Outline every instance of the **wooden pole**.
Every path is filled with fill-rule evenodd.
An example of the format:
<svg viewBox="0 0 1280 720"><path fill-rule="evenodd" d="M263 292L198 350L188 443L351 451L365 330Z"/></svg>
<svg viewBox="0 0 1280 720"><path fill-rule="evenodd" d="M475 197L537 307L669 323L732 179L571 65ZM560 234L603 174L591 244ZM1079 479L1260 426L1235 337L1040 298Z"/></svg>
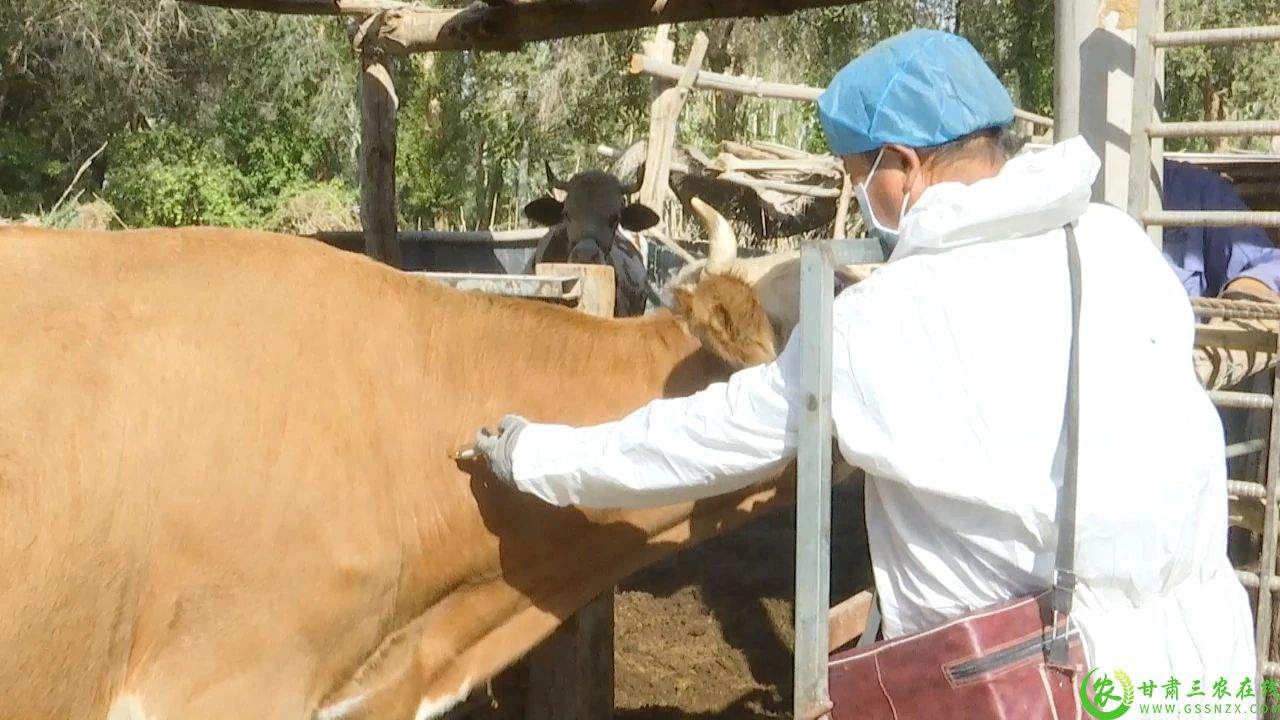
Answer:
<svg viewBox="0 0 1280 720"><path fill-rule="evenodd" d="M397 233L397 210L395 186L398 100L391 76L391 59L373 50L365 50L361 55L360 103L362 136L359 155L360 169L361 206L360 211L366 254L396 268L402 263Z"/></svg>
<svg viewBox="0 0 1280 720"><path fill-rule="evenodd" d="M524 229L489 231L439 231L435 230L415 231L402 231L398 233L399 244L443 242L472 242L482 244L531 246L546 235L546 228L530 228ZM319 231L310 236L329 244L348 246L355 242L361 242L365 234L355 231Z"/></svg>
<svg viewBox="0 0 1280 720"><path fill-rule="evenodd" d="M698 32L693 43L684 73L680 77L676 86L662 90L651 105L650 130L644 176L640 191L640 201L662 216L665 201L670 191L669 182L673 150L677 133L679 116L696 75L704 58L708 45L706 33ZM666 40L661 32L654 45Z"/></svg>
<svg viewBox="0 0 1280 720"><path fill-rule="evenodd" d="M707 34L699 32L689 53L689 69L674 86L658 92L649 110L649 143L645 150L644 178L640 185L640 201L663 217L663 207L671 190L669 183L672 165L671 152L676 143L676 131L680 117L680 111L685 105L685 98L689 93L692 81L707 54ZM652 43L645 49L657 53L669 53L671 43L667 39L667 28L659 27ZM677 245L668 235L655 228L648 232L682 258L689 258L689 252Z"/></svg>
<svg viewBox="0 0 1280 720"><path fill-rule="evenodd" d="M670 219L667 213L663 212L664 207L660 197L654 198L654 187L657 171L657 163L651 156L652 143L646 145L646 161L643 167L645 171L640 179L642 183L639 193L639 200L657 212L660 218L669 223ZM642 43L642 48L645 54L661 61L671 61L674 56L674 43L670 38L670 24L661 24L656 27L653 39ZM663 91L669 87L671 83L661 78L652 78L650 87L651 119L650 138L652 138L652 118L658 101ZM640 240L640 249L647 268L649 259L647 233L642 232L637 234Z"/></svg>
<svg viewBox="0 0 1280 720"><path fill-rule="evenodd" d="M187 0L193 3L228 9L259 11L284 14L321 15L366 15L393 9L406 8L407 3L394 0Z"/></svg>
<svg viewBox="0 0 1280 720"><path fill-rule="evenodd" d="M836 213L833 225L833 238L846 238L848 215L851 201L852 189L852 184L850 176L846 173L842 174L842 187L837 205Z"/></svg>
<svg viewBox="0 0 1280 720"><path fill-rule="evenodd" d="M655 10L654 0L579 0L572 2L541 0L536 2L506 1L489 4L474 3L461 9L440 9L410 4L399 5L378 0L185 0L196 4L282 13L330 15L339 14L363 14L353 8L364 5L386 14L372 41L379 49L394 55L445 50L474 50L513 51L530 42L635 29L663 24L735 17L760 17L785 15L801 10L851 4L848 0L705 0L672 2Z"/></svg>
<svg viewBox="0 0 1280 720"><path fill-rule="evenodd" d="M524 718L528 720L609 720L614 714L614 591L610 588L567 620L529 655L529 684ZM551 276L577 276L581 278L581 293L577 309L592 315L612 317L614 308L614 269L606 265L556 264L538 264L535 274Z"/></svg>
<svg viewBox="0 0 1280 720"><path fill-rule="evenodd" d="M754 178L738 172L724 172L715 177L723 181L755 189L770 190L793 195L800 195L816 197L833 198L838 197L841 191L834 189L788 182L760 179ZM621 151L600 144L596 149L600 155L614 159L621 156ZM686 174L694 171L687 165L673 161L669 163L669 169Z"/></svg>
<svg viewBox="0 0 1280 720"><path fill-rule="evenodd" d="M700 71L693 83L694 88L749 95L757 97L798 101L816 101L824 88L768 81L762 79L704 71ZM645 55L637 54L632 57L628 66L628 73L675 80L683 74L684 68L671 62L666 62ZM1014 109L1015 118L1038 126L1053 127L1053 119L1020 109Z"/></svg>

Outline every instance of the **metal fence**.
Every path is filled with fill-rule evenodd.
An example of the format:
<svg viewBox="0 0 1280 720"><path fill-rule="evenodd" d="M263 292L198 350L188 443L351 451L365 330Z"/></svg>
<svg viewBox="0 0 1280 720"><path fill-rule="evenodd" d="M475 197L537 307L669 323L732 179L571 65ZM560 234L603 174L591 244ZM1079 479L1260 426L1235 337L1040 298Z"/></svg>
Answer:
<svg viewBox="0 0 1280 720"><path fill-rule="evenodd" d="M1271 136L1280 135L1280 120L1165 122L1156 112L1163 106L1156 81L1163 76L1163 53L1166 49L1195 46L1218 46L1280 41L1280 26L1243 27L1177 31L1165 31L1162 0L1139 0L1131 132L1128 211L1147 226L1158 246L1161 242L1160 229L1167 226L1233 227L1238 226L1280 227L1280 212L1163 211L1159 194L1151 194L1151 178L1162 179L1164 138ZM1274 594L1280 591L1280 582L1276 576L1277 520L1277 475L1280 471L1280 380L1272 371L1270 393L1211 392L1211 398L1219 408L1243 409L1266 414L1269 423L1268 440L1248 439L1229 446L1230 459L1259 455L1260 477L1230 480L1227 491L1238 501L1262 500L1263 532L1257 572L1238 571L1242 583L1257 591L1256 614L1256 636L1259 677L1280 677L1280 663L1271 662L1275 617ZM1192 301L1197 314L1202 317L1244 318L1280 318L1280 309L1256 303L1226 303L1214 300Z"/></svg>
<svg viewBox="0 0 1280 720"><path fill-rule="evenodd" d="M804 241L801 252L801 305L800 334L802 371L801 388L805 400L800 424L797 466L794 691L794 716L808 716L828 700L828 615L830 607L830 563L832 446L831 397L833 344L832 323L835 267L843 265L883 262L885 256L877 240L820 240Z"/></svg>

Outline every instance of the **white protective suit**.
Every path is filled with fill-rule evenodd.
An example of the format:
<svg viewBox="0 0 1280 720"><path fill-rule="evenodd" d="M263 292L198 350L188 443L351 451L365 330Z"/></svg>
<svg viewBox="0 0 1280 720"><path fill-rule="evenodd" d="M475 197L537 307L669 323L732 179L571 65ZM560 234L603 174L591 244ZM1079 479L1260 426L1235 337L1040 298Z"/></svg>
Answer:
<svg viewBox="0 0 1280 720"><path fill-rule="evenodd" d="M1070 301L1064 223L1075 222L1082 261L1081 426L1076 567L1080 581L1073 617L1081 629L1092 665L1160 686L1175 676L1187 691L1197 678L1209 701L1213 682L1223 676L1234 693L1246 677L1257 687L1249 601L1226 556L1226 478L1222 426L1192 367L1193 315L1181 284L1136 222L1119 210L1088 201L1100 161L1079 138L1010 160L998 176L972 184L946 183L929 187L903 219L898 247L882 270L840 294L834 307L833 418L840 453L867 474L866 518L886 637L914 632L966 612L1049 587L1057 532L1054 523L1065 450L1064 413L1070 331ZM617 422L582 429L530 424L512 456L517 485L551 503L603 507L655 506L728 492L776 475L795 454L798 438L799 349L794 336L776 362L744 370L688 398L655 401Z"/></svg>

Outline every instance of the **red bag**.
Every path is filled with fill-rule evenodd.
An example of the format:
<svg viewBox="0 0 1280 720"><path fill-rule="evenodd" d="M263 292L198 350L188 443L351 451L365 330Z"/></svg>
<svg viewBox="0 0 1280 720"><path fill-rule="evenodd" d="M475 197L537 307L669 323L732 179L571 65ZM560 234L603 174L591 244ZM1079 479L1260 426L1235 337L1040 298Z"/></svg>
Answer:
<svg viewBox="0 0 1280 720"><path fill-rule="evenodd" d="M1084 652L1077 631L1070 634L1066 668L1051 665L1046 658L1053 638L1049 592L1035 596L1020 598L951 621L919 633L832 655L829 664L829 688L833 720L941 720L952 718L991 720L1079 720L1082 716L1077 691L1084 672ZM1060 636L1066 633L1065 620L1057 625Z"/></svg>
<svg viewBox="0 0 1280 720"><path fill-rule="evenodd" d="M953 718L992 720L1077 720L1083 717L1077 692L1086 668L1080 633L1070 626L1069 617L1076 580L1073 570L1078 452L1078 348L1080 293L1080 261L1073 230L1069 224L1066 229L1072 301L1072 332L1065 420L1067 439L1066 463L1058 510L1059 534L1053 587L1037 595L1022 597L971 613L917 633L831 655L828 673L832 720L947 720Z"/></svg>

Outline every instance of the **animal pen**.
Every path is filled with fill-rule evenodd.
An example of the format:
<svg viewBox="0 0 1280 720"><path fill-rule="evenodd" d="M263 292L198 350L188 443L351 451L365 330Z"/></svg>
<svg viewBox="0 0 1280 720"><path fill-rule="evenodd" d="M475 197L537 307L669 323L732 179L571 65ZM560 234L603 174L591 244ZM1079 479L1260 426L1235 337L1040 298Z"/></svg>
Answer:
<svg viewBox="0 0 1280 720"><path fill-rule="evenodd" d="M514 255L528 250L544 232L540 229L488 233L402 232L397 228L395 173L398 98L389 71L396 57L419 52L514 49L526 42L652 26L659 29L626 70L655 82L647 141L639 199L657 210L669 202L671 173L700 174L762 194L822 199L835 206L829 237L804 241L801 254L805 409L798 469L795 601L794 710L797 717L809 714L827 699L827 656L832 648L861 635L874 603L864 594L832 608L829 587L831 459L830 415L832 282L835 266L883 260L878 243L845 238L852 190L837 161L779 146L726 142L715 160L692 152L692 164L676 159L676 129L688 93L703 90L803 102L814 102L821 89L703 71L707 40L700 33L683 65L674 62L668 24L705 19L786 14L797 10L848 4L848 0L487 0L462 9L437 9L391 0L188 0L224 8L298 14L347 16L359 62L361 233L321 233L322 239L402 268L406 248L429 256L489 244L499 259L486 273L433 273L432 278L455 286L570 304L596 314L610 315L612 269L592 266L545 266L535 275L518 275ZM1017 111L1024 134L1061 139L1082 134L1105 162L1094 197L1124 207L1150 227L1156 243L1163 225L1280 225L1280 212L1174 213L1159 209L1163 137L1280 135L1280 122L1172 123L1160 121L1164 49L1197 44L1280 41L1280 27L1165 32L1161 0L1056 0L1054 119ZM1218 407L1252 409L1264 435L1227 447L1227 456L1245 469L1228 487L1238 524L1262 531L1255 569L1241 568L1239 578L1256 593L1259 676L1280 677L1273 596L1280 588L1275 570L1280 477L1280 386L1273 376L1268 393L1210 392ZM604 719L613 713L612 594L606 593L575 615L530 656L529 718ZM1200 327L1197 338L1230 351L1262 353L1274 360L1280 341L1273 324L1232 332ZM1198 316L1280 321L1280 308L1260 304L1204 300L1192 302ZM650 235L683 261L693 258L667 231ZM601 155L617 160L627 151L601 146Z"/></svg>

